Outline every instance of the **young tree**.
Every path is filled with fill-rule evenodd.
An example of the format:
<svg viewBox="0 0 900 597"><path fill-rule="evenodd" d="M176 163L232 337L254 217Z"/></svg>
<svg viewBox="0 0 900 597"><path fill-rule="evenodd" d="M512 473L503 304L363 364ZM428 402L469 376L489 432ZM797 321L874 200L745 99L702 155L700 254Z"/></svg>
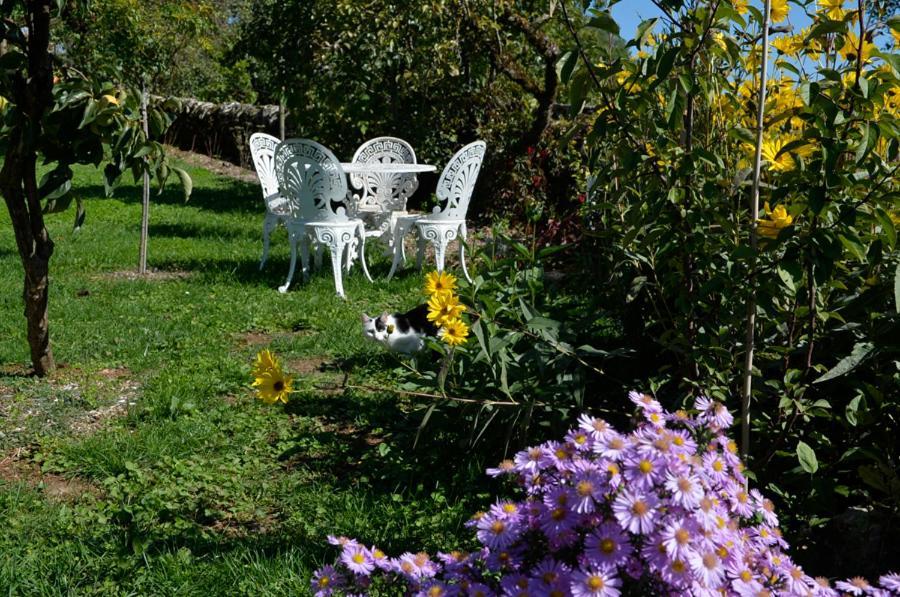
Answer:
<svg viewBox="0 0 900 597"><path fill-rule="evenodd" d="M109 161L105 171L108 193L124 171L131 170L136 179L146 169L152 169L163 183L169 170L162 146L150 140L141 128L138 94L104 83L90 80L62 63L51 52L51 19L80 3L60 0L0 0L0 39L4 48L0 63L0 94L9 101L5 109L5 127L0 135L0 142L6 146L6 154L0 174L0 189L7 206L24 272L24 300L28 339L35 373L42 376L52 372L55 367L49 336L49 265L54 246L42 216L48 211L58 211L71 203L71 165L78 163L99 165L106 155ZM150 121L156 125L150 134L160 134L168 122L162 110L155 110ZM38 158L52 168L38 180L37 172ZM79 209L76 226L84 219L83 210Z"/></svg>

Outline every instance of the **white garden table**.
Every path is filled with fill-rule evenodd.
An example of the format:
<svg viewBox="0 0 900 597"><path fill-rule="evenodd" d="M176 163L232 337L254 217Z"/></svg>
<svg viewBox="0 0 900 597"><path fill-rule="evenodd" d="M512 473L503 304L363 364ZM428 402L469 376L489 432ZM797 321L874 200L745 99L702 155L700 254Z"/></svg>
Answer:
<svg viewBox="0 0 900 597"><path fill-rule="evenodd" d="M367 204L358 203L350 207L356 217L370 215L366 221L371 227L366 232L366 237L379 236L386 246L387 254L393 254L393 262L406 258L403 245L395 242L396 237L402 239L410 227L419 216L407 214L405 201L418 185L413 177L413 187L403 188L408 175L436 172L437 166L418 163L388 162L353 162L341 164L342 169L347 173L350 186L361 191L367 191L347 199L359 201L361 195L367 197ZM348 253L348 268L352 261L353 251Z"/></svg>

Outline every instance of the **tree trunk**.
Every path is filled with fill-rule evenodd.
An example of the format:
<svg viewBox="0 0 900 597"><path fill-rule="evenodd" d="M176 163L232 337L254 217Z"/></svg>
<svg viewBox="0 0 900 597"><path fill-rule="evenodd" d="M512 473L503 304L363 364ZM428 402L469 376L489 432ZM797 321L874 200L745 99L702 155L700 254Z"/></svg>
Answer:
<svg viewBox="0 0 900 597"><path fill-rule="evenodd" d="M10 131L8 148L0 174L0 189L9 211L18 250L24 271L24 312L27 323L27 334L34 370L37 375L43 376L53 372L55 365L49 339L48 299L49 295L49 261L55 247L44 224L36 176L37 144L41 136L40 123L45 112L52 103L52 71L51 58L48 52L50 33L51 0L30 0L25 3L25 16L28 24L27 57L27 74L19 72L11 75L14 101L21 111L23 119Z"/></svg>

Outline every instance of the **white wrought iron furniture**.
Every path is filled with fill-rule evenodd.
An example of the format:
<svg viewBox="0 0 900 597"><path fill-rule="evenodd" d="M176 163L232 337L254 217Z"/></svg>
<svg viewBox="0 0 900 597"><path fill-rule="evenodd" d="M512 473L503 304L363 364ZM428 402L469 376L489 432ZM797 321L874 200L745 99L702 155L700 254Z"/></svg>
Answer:
<svg viewBox="0 0 900 597"><path fill-rule="evenodd" d="M417 266L421 267L426 242L430 242L434 248L437 271L443 271L446 249L450 242L458 239L460 265L467 280L471 281L465 262L465 242L467 238L467 231L465 219L468 207L482 163L487 145L482 141L476 141L462 148L453 156L444 169L437 184L436 195L441 204L435 207L432 212L424 215L415 215L397 216L393 231L394 257L388 280L392 277L404 256L402 251L404 235L415 226L418 232L418 249Z"/></svg>
<svg viewBox="0 0 900 597"><path fill-rule="evenodd" d="M300 244L303 276L306 281L309 276L309 242L314 241L330 249L334 281L337 294L345 299L342 277L344 251L352 249L353 239L358 239L358 256L366 277L371 281L366 265L364 254L365 244L365 231L362 219L347 217L347 181L339 162L329 150L316 142L304 139L289 139L276 146L274 158L274 166L280 190L289 201L290 215L286 222L291 242L291 265L286 283L279 288L279 292L287 292L295 270L298 240Z"/></svg>
<svg viewBox="0 0 900 597"><path fill-rule="evenodd" d="M280 221L284 222L291 215L287 199L280 194L278 188L278 183L274 167L274 158L275 148L281 142L276 137L263 133L256 133L250 136L250 145L251 155L257 175L261 185L266 211L263 226L263 251L259 268L263 268L267 260L269 250L270 234L277 226Z"/></svg>
<svg viewBox="0 0 900 597"><path fill-rule="evenodd" d="M354 171L349 168L344 168L350 175L350 186L359 190L354 196L357 217L362 217L369 225L368 236L381 236L390 233L390 213L405 211L407 198L418 188L418 181L414 173L401 173L368 169L361 171ZM412 146L404 140L394 137L378 137L367 141L358 148L351 161L354 164L415 164L417 160Z"/></svg>

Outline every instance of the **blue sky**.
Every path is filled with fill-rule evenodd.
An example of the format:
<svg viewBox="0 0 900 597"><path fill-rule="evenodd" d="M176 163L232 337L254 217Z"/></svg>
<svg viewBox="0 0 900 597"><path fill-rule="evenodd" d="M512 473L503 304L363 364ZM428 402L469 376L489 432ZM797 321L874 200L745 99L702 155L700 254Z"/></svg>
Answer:
<svg viewBox="0 0 900 597"><path fill-rule="evenodd" d="M623 39L629 39L633 36L638 24L645 19L658 17L662 14L657 7L649 0L622 0L612 8L612 15L620 26ZM791 10L787 21L796 31L809 25L809 20L800 8L790 3ZM761 6L761 1L753 3Z"/></svg>

